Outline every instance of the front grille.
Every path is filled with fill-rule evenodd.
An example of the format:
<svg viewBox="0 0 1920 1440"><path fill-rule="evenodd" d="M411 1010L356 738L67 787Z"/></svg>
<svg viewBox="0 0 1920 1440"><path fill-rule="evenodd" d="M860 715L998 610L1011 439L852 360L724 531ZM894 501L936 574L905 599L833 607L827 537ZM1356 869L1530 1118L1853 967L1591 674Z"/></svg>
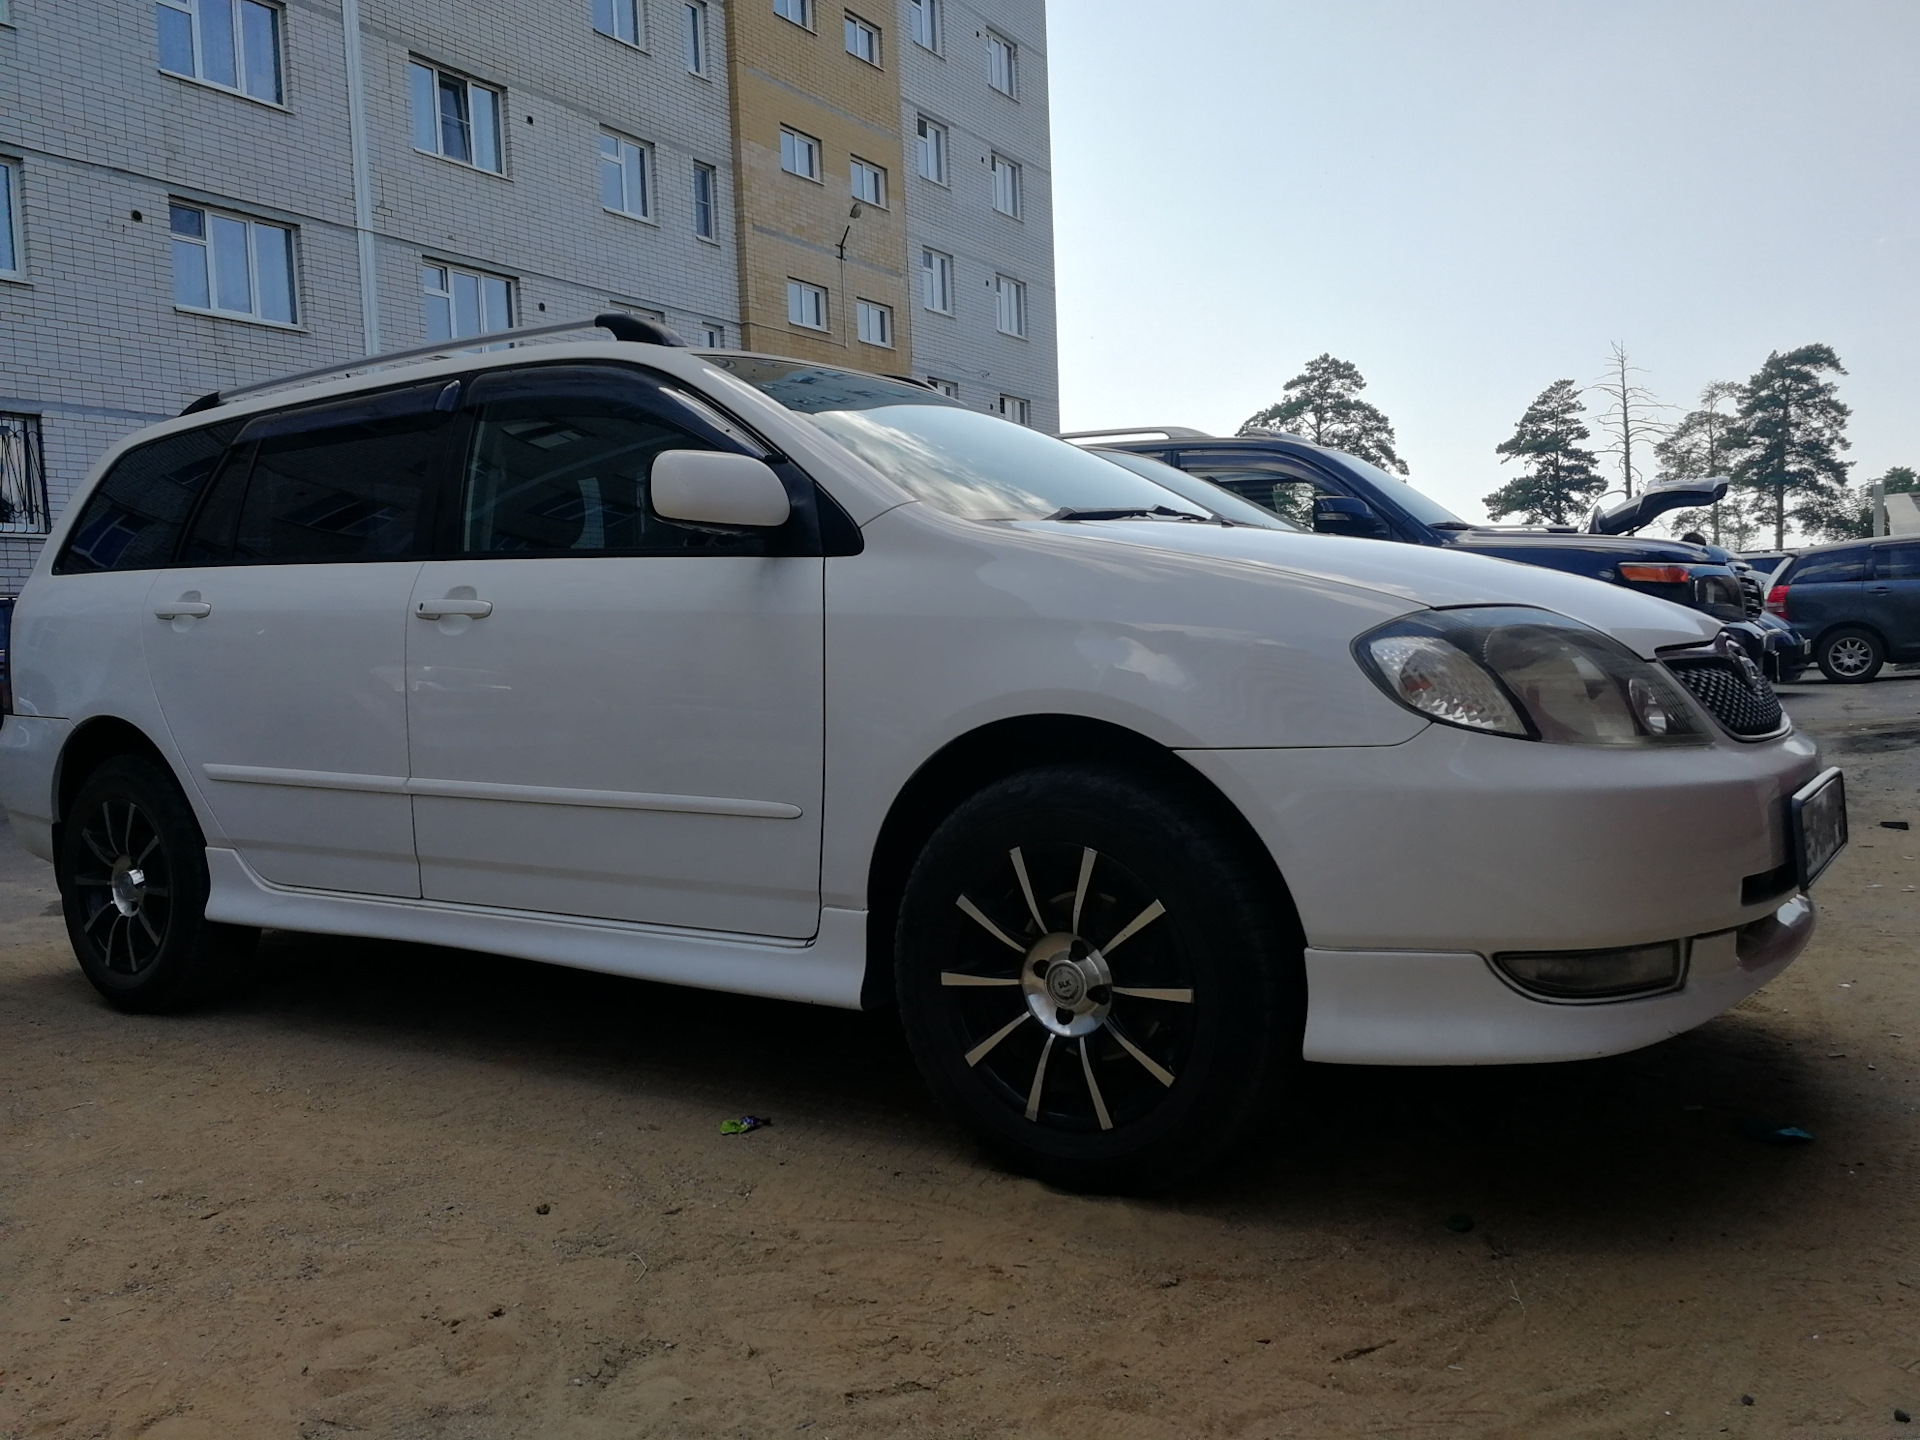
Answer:
<svg viewBox="0 0 1920 1440"><path fill-rule="evenodd" d="M1730 657L1716 656L1708 658L1669 659L1667 666L1728 731L1737 736L1752 738L1773 734L1783 726L1783 711L1767 679Z"/></svg>

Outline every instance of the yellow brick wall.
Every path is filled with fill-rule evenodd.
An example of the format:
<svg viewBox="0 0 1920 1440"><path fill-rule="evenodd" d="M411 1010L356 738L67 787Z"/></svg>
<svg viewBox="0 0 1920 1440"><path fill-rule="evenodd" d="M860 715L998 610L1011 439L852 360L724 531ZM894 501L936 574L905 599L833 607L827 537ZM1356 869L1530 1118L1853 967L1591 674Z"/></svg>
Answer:
<svg viewBox="0 0 1920 1440"><path fill-rule="evenodd" d="M905 214L905 173L894 3L867 3L857 14L881 29L881 64L878 68L846 52L844 38L845 5L814 0L815 30L808 31L774 14L771 0L733 0L726 6L737 191L736 206L744 348L885 372L906 373L912 365ZM786 288L789 277L822 286L829 292L828 333L789 325ZM781 169L780 131L786 125L822 142L822 180L817 184ZM851 218L850 159L855 156L887 172L887 205ZM860 298L892 306L894 329L891 349L860 342L853 305Z"/></svg>

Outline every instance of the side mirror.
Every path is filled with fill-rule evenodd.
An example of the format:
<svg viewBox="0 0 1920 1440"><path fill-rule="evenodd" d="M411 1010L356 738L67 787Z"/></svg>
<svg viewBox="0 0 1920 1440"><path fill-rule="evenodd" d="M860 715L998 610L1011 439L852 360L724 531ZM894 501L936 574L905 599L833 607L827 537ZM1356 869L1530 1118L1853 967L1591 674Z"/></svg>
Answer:
<svg viewBox="0 0 1920 1440"><path fill-rule="evenodd" d="M1336 534L1360 538L1385 538L1388 534L1387 527L1363 500L1344 496L1321 495L1315 498L1313 508L1313 529L1318 533Z"/></svg>
<svg viewBox="0 0 1920 1440"><path fill-rule="evenodd" d="M792 508L784 484L767 463L744 455L709 451L669 450L655 456L650 475L651 500L655 513L665 520L731 531L778 528L789 520Z"/></svg>

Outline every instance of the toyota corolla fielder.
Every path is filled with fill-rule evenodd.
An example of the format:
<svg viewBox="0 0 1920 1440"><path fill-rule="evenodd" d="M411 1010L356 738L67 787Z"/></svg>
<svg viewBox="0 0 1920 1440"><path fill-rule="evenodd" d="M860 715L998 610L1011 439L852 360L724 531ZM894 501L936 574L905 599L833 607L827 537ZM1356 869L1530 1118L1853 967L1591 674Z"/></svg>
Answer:
<svg viewBox="0 0 1920 1440"><path fill-rule="evenodd" d="M207 399L109 452L50 540L17 605L12 709L0 731L0 796L25 846L54 861L71 940L88 979L119 1008L159 1010L205 995L263 927L436 943L659 980L850 1007L896 1004L928 1085L1007 1162L1070 1185L1166 1183L1223 1152L1279 1094L1296 1061L1481 1065L1619 1053L1697 1026L1759 987L1801 952L1814 922L1805 888L1845 841L1842 786L1710 616L1595 581L1473 556L1233 524L1122 466L904 383L788 359L546 336L547 344L370 366Z"/></svg>

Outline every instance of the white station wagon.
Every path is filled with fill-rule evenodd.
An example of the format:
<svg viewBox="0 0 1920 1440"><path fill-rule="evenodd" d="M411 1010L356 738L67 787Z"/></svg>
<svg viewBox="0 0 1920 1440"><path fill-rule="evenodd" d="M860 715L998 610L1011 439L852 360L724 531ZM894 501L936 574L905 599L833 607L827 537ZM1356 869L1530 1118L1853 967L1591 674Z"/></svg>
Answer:
<svg viewBox="0 0 1920 1440"><path fill-rule="evenodd" d="M1709 616L1588 579L1471 556L1236 524L1120 465L903 382L789 359L687 349L631 317L601 317L618 337L374 361L206 400L113 448L62 520L17 602L12 703L0 733L0 797L23 844L54 864L78 962L112 1005L165 1009L205 996L263 928L431 942L645 978L846 1007L896 1005L929 1086L1005 1162L1068 1185L1167 1184L1217 1156L1263 1117L1299 1063L1480 1064L1598 1057L1696 1027L1768 981L1804 948L1814 917L1804 889L1846 840L1842 786Z"/></svg>

